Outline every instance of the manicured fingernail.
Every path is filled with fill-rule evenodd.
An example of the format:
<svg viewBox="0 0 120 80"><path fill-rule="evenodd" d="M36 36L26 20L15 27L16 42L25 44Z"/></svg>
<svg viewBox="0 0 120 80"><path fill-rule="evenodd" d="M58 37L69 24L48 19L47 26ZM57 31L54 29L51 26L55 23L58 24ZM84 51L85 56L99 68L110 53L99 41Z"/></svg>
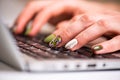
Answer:
<svg viewBox="0 0 120 80"><path fill-rule="evenodd" d="M53 40L49 42L49 46L51 47L55 47L60 44L62 40L60 36L55 37L54 39L51 39Z"/></svg>
<svg viewBox="0 0 120 80"><path fill-rule="evenodd" d="M56 36L55 34L52 34L48 36L44 39L45 44L46 43L48 43L53 40Z"/></svg>
<svg viewBox="0 0 120 80"><path fill-rule="evenodd" d="M28 26L24 34L24 35L28 35L30 33L31 29L30 25L29 28Z"/></svg>
<svg viewBox="0 0 120 80"><path fill-rule="evenodd" d="M93 46L92 48L94 51L98 51L104 48L100 45L95 45L97 46Z"/></svg>
<svg viewBox="0 0 120 80"><path fill-rule="evenodd" d="M65 46L66 49L70 49L77 45L78 43L77 39L72 39L74 40L69 41Z"/></svg>

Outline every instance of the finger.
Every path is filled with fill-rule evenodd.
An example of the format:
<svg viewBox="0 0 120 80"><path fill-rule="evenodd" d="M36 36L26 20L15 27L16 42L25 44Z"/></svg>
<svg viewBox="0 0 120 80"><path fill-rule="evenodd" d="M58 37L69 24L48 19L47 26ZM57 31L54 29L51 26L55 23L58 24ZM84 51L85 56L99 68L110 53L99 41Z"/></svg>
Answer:
<svg viewBox="0 0 120 80"><path fill-rule="evenodd" d="M31 36L33 36L37 34L41 28L51 17L56 16L64 12L74 12L75 9L68 6L68 4L64 4L63 2L63 4L59 3L51 5L49 7L45 8L42 12L38 14L34 20L32 27L33 25L33 27L30 33L28 34Z"/></svg>
<svg viewBox="0 0 120 80"><path fill-rule="evenodd" d="M56 29L57 30L62 29L66 29L70 23L70 20L65 20L67 21L63 21L57 24Z"/></svg>
<svg viewBox="0 0 120 80"><path fill-rule="evenodd" d="M71 25L75 23L73 22L79 21L77 20L81 20L79 19L84 15L78 15L74 17L70 20L63 21L59 23L56 27L57 30L63 30L69 28L70 25L71 27ZM56 33L57 33L57 32L56 31Z"/></svg>
<svg viewBox="0 0 120 80"><path fill-rule="evenodd" d="M66 28L67 26L68 28L67 24L68 26L70 21L63 21L59 23L56 28L58 28L53 32L54 33L48 36L44 39L44 42L49 43L51 40L52 42L52 38L53 40L57 35L58 33L59 35L59 32ZM56 35L56 33L57 33L57 34Z"/></svg>
<svg viewBox="0 0 120 80"><path fill-rule="evenodd" d="M101 43L108 40L106 37L102 36L86 44L86 46L90 47L90 48L94 45L99 44L97 43Z"/></svg>
<svg viewBox="0 0 120 80"><path fill-rule="evenodd" d="M76 36L78 35L76 34L78 34L82 31L86 29L88 27L96 22L99 18L95 16L91 16L84 14L86 15L82 15L76 16L70 21L68 25L64 25L62 26L67 26L67 27L60 29L59 29L52 34L59 35L61 37L62 41L58 46L59 47L65 45L65 44Z"/></svg>
<svg viewBox="0 0 120 80"><path fill-rule="evenodd" d="M72 40L67 43L65 47L68 49L71 49L73 51L80 48L81 47L91 41L96 39L102 35L106 32L107 32L107 30L105 26L102 26L104 25L100 22L102 21L98 21L98 22L91 26L86 29L79 34Z"/></svg>
<svg viewBox="0 0 120 80"><path fill-rule="evenodd" d="M60 28L54 32L52 33L55 34L57 37L58 35L60 39L61 38L62 41L56 46L59 47L64 45L73 38L80 32L86 28L91 25L95 22L96 22L97 19L96 18L92 19L90 19L92 18L85 15L80 15L78 16L74 17L76 18L72 18L74 19L65 24L64 24L57 25L62 27Z"/></svg>
<svg viewBox="0 0 120 80"><path fill-rule="evenodd" d="M118 36L117 36L108 41L103 42L95 45L92 47L96 54L101 54L113 52L119 50L120 50L120 35Z"/></svg>
<svg viewBox="0 0 120 80"><path fill-rule="evenodd" d="M25 26L28 22L38 11L42 10L42 8L43 8L50 3L50 1L46 1L46 3L43 1L32 1L29 3L28 4L21 13L18 18L16 22L16 26L15 24L16 28L15 32L19 34L20 33L23 31Z"/></svg>

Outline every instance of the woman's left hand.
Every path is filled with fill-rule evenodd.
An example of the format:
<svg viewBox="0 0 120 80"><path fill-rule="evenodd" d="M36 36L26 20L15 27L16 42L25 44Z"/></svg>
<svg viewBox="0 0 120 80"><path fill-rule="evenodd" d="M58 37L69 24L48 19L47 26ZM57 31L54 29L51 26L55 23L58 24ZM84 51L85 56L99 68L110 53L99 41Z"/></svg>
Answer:
<svg viewBox="0 0 120 80"><path fill-rule="evenodd" d="M114 12L110 11L112 12L96 13L91 13L86 14L78 15L72 19L73 20L63 22L59 24L58 23L57 29L53 34L46 38L45 41L52 36L56 37L50 42L49 43L50 46L55 47L57 46L58 47L65 45L66 48L72 50L72 51L76 50L80 48L91 41L92 41L102 36L103 35L114 35L112 39L96 44L92 46L92 47L96 54L102 54L112 52L119 50L120 50L120 13L118 12Z"/></svg>

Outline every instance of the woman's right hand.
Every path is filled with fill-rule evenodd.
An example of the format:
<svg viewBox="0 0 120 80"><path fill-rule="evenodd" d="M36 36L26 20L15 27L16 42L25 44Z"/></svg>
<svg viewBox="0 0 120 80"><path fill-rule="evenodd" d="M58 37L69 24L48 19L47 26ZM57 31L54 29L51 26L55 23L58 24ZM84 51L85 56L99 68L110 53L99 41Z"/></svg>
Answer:
<svg viewBox="0 0 120 80"><path fill-rule="evenodd" d="M97 55L98 54L103 54L113 52L119 50L120 50L120 18L120 13L115 11L107 11L109 12L104 11L103 13L97 13L78 15L72 19L71 20L71 21L66 22L66 21L62 23L57 26L58 29L54 31L51 35L46 38L45 37L45 42L49 42L49 46L54 47L60 47L65 45L65 48L70 49L72 51L74 51L89 43L90 42L95 40L101 37L101 36L105 36L110 39L108 40L91 45L91 47ZM51 40L50 39L51 37L53 39ZM47 41L49 40L51 41Z"/></svg>
<svg viewBox="0 0 120 80"><path fill-rule="evenodd" d="M28 32L27 31L27 35L31 36L35 36L39 31L44 24L51 18L59 15L63 13L72 13L74 18L75 15L86 13L90 12L89 13L103 10L104 8L100 6L99 6L96 4L84 1L74 0L66 1L68 0L58 0L42 1L36 0L34 1L29 2L20 14L17 19L15 24L16 28L15 26L14 30L16 34L21 34L29 21L34 17L35 17L32 23L32 25Z"/></svg>

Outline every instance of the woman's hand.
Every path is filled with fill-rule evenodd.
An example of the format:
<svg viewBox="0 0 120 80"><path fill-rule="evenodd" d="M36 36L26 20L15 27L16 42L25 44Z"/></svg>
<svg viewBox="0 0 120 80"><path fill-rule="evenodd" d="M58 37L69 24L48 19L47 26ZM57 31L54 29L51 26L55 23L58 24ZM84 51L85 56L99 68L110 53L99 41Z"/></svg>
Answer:
<svg viewBox="0 0 120 80"><path fill-rule="evenodd" d="M98 4L84 1L76 0L72 0L68 1L64 0L45 1L41 1L35 0L37 1L32 1L26 6L17 19L15 25L17 26L13 29L15 29L15 33L18 34L22 33L24 31L25 27L30 20L33 19L32 25L30 29L27 31L27 35L31 36L35 36L39 31L41 28L50 18L55 17L63 13L68 13L73 14L73 18L70 20L66 20L59 23L55 32L53 32L53 34L49 36L45 39L45 42L48 42L51 47L60 47L64 45L65 45L66 48L71 50L73 51L94 40L98 38L103 35L108 35L106 36L114 35L112 39L104 42L100 43L97 44L92 47L96 54L100 54L105 53L116 51L120 49L120 27L119 29L120 23L120 13L115 12L109 12L105 11L109 8L107 8Z"/></svg>
<svg viewBox="0 0 120 80"><path fill-rule="evenodd" d="M68 0L58 0L42 1L37 0L29 2L20 14L16 21L14 30L16 34L19 34L23 32L25 27L26 27L27 23L32 19L33 19L32 25L30 29L27 31L27 35L31 36L35 36L40 30L43 25L51 18L59 15L63 13L66 13L73 14L73 16L80 14L86 13L89 12L94 12L103 10L103 7L99 6L96 4L84 1L74 0L66 1ZM33 18L34 16L34 20Z"/></svg>
<svg viewBox="0 0 120 80"><path fill-rule="evenodd" d="M57 26L57 29L54 33L53 31L52 38L54 38L50 42L48 41L50 46L53 47L60 47L64 45L65 45L66 48L72 50L72 51L76 50L80 48L84 45L98 38L103 35L111 36L111 35L114 37L107 41L106 41L93 45L93 47L92 47L96 54L100 54L112 52L119 50L120 50L120 13L111 11L111 12L96 13L92 13L86 14L78 15L75 17L70 21L66 21L61 23ZM47 41L51 36L51 35L44 40Z"/></svg>

